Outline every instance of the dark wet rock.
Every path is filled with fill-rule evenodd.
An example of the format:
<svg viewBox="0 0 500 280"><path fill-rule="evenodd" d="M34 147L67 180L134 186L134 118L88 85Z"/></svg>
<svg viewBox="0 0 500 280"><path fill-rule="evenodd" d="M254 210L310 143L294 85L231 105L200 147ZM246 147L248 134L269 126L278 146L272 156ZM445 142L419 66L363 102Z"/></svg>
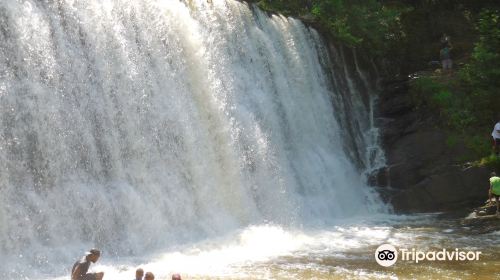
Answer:
<svg viewBox="0 0 500 280"><path fill-rule="evenodd" d="M368 184L371 186L385 187L389 186L388 175L388 169L386 168L381 168L377 170L376 170L369 175L368 180Z"/></svg>
<svg viewBox="0 0 500 280"><path fill-rule="evenodd" d="M487 233L500 230L500 215L496 214L497 207L496 202L492 201L487 201L484 205L476 208L464 218L459 222L463 225L473 228L476 232L481 233Z"/></svg>
<svg viewBox="0 0 500 280"><path fill-rule="evenodd" d="M446 170L431 176L414 185L402 190L392 197L391 201L395 210L399 212L413 212L448 211L480 204L487 197L489 184L485 178L488 178L489 170L485 168L472 167L464 170L460 167L456 166L451 166Z"/></svg>
<svg viewBox="0 0 500 280"><path fill-rule="evenodd" d="M487 168L472 167L466 168L459 165L460 159L468 156L471 152L460 139L452 147L447 143L448 133L441 128L439 114L426 107L417 107L409 91L409 80L400 77L392 81L383 81L382 86L382 92L379 99L377 115L377 123L382 129L382 143L386 152L387 168L382 171L378 171L370 177L370 183L377 186L386 187L392 190L389 199L397 212L427 212L455 210L466 207L470 209L482 202L487 196L489 172Z"/></svg>

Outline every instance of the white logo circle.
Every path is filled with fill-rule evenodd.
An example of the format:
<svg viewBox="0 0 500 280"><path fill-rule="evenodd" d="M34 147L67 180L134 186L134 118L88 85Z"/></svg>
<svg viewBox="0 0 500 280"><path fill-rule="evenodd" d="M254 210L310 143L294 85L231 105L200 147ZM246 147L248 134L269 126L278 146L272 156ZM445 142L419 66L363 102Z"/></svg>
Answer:
<svg viewBox="0 0 500 280"><path fill-rule="evenodd" d="M392 266L392 265L396 263L398 257L397 250L395 247L389 244L383 244L378 247L375 252L375 259L379 265L386 267Z"/></svg>

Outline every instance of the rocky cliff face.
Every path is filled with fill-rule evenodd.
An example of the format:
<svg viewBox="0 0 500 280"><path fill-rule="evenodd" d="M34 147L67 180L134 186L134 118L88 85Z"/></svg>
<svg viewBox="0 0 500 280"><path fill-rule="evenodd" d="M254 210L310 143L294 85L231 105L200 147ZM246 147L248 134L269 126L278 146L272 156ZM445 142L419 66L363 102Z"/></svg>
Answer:
<svg viewBox="0 0 500 280"><path fill-rule="evenodd" d="M409 78L398 78L382 82L376 117L378 127L382 128L382 139L388 166L372 174L370 181L371 185L380 187L386 200L392 204L397 212L423 212L463 210L481 205L487 197L489 170L485 168L464 166L459 158L464 158L470 152L462 142L450 147L447 143L448 134L439 123L440 115L427 108L418 108L409 91ZM428 58L434 56L442 34L440 30L447 30L451 19L454 24L451 34L454 39L455 56L471 50L475 35L470 24L463 19L464 13L457 10L450 14L450 10L441 8L434 10L419 10L416 14L405 15L410 37L407 56L398 63L387 58L376 65L383 65L385 75L392 75L401 71L412 71L426 67ZM373 72L371 77L379 76L372 64L368 63L370 55L358 60L360 66L364 71ZM314 19L302 17L302 21L320 31L327 41L334 42ZM434 13L440 15L444 12L448 15L441 20L429 22L428 18L421 13ZM355 64L350 51L345 51L342 59L347 68ZM353 155L352 158L359 168L363 168L363 164L358 155ZM334 59L337 51L330 48L331 55ZM345 130L352 130L352 127L344 126ZM336 81L342 87L344 81ZM334 69L341 72L346 69ZM356 150L351 147L347 147L348 150ZM358 81L355 85L364 84ZM245 0L251 3L257 1ZM332 80L336 79L332 73ZM415 25L417 19L419 24Z"/></svg>
<svg viewBox="0 0 500 280"><path fill-rule="evenodd" d="M486 199L489 186L488 181L490 171L486 168L468 167L458 163L458 159L470 152L463 143L450 147L447 143L447 134L439 125L439 115L429 109L417 108L409 90L409 79L401 78L383 82L378 105L377 119L379 124L383 129L383 144L387 158L387 167L372 176L372 184L382 187L386 190L385 195L386 199L392 203L396 212L424 212L457 210L476 206L480 204Z"/></svg>

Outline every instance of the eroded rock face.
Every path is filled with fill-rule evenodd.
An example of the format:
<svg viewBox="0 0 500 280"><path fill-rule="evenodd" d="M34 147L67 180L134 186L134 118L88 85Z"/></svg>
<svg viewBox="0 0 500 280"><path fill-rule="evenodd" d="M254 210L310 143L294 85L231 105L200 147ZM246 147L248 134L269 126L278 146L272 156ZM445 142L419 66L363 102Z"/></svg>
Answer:
<svg viewBox="0 0 500 280"><path fill-rule="evenodd" d="M416 108L409 90L409 80L403 78L386 82L381 85L383 89L379 101L377 118L382 131L382 139L388 163L386 170L380 170L371 177L371 184L387 188L386 199L391 202L397 212L425 212L454 210L477 206L487 198L489 185L488 180L490 171L486 168L471 167L465 168L457 164L460 158L471 152L460 142L452 147L447 144L448 133L438 126L439 114L429 109Z"/></svg>
<svg viewBox="0 0 500 280"><path fill-rule="evenodd" d="M480 168L472 167L465 170L457 166L450 166L447 170L443 170L438 174L434 174L425 179L420 182L401 191L392 197L391 201L395 210L400 212L441 211L462 209L480 205L487 197L489 187L487 179L489 172L486 168Z"/></svg>

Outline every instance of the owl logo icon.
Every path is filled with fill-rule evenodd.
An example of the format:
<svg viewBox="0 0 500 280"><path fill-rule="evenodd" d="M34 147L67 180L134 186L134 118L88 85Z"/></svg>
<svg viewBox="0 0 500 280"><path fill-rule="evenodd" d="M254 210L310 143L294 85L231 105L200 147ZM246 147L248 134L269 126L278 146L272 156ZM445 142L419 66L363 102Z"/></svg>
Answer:
<svg viewBox="0 0 500 280"><path fill-rule="evenodd" d="M375 252L375 259L379 265L386 267L393 266L396 262L398 257L397 250L395 247L389 244L383 244L378 247Z"/></svg>

